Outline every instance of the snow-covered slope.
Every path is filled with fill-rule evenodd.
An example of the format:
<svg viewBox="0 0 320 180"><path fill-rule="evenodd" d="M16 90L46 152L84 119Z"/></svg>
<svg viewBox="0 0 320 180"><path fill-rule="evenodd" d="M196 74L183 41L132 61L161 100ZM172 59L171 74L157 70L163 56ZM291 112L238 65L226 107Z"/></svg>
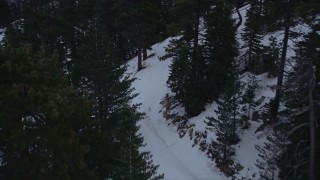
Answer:
<svg viewBox="0 0 320 180"><path fill-rule="evenodd" d="M155 54L143 62L145 68L137 73L137 59L135 58L128 62L128 71L135 80L132 86L139 95L133 100L133 103L142 103L140 107L140 111L146 113L146 118L139 122L140 127L140 131L147 145L141 150L146 151L150 151L153 156L154 163L160 165L158 172L165 174L165 179L172 180L189 180L198 179L205 180L209 179L220 180L229 179L215 167L215 163L209 159L205 153L199 150L199 145L194 146L194 141L188 134L182 138L179 137L177 127L166 121L162 114L163 108L160 102L167 94L170 94L170 89L165 85L169 75L169 66L173 60L169 59L161 62L158 58L165 54L165 48L168 44L171 38L154 45L148 54ZM256 160L258 156L254 146L262 144L265 140L265 136L258 136L254 132L261 123L250 121L251 125L249 129L244 132L241 136L241 140L237 147L235 162L244 166L243 170L238 173L235 177L247 179L253 179L259 175L255 166ZM203 132L207 131L205 121L207 116L215 116L214 111L217 107L216 103L206 105L206 111L193 118L189 119L190 124L193 124L193 137L196 132ZM256 93L257 97L265 96L265 102L274 96L274 92L269 88L277 82L275 78L268 79L267 74L261 74L257 79L261 87ZM208 131L208 135L205 139L207 143L216 138L214 132ZM248 80L249 74L244 73L240 78L243 82Z"/></svg>
<svg viewBox="0 0 320 180"><path fill-rule="evenodd" d="M171 94L170 89L165 85L169 75L169 66L173 60L169 59L160 62L159 58L165 54L165 48L169 43L172 37L164 41L154 45L148 54L155 54L143 62L145 69L137 72L137 57L128 62L128 68L127 73L131 74L132 78L136 78L132 86L139 95L133 100L133 103L142 103L140 107L140 111L146 113L146 118L139 122L140 127L140 132L144 138L146 145L141 151L150 151L153 156L154 163L160 165L158 172L164 174L166 180L192 180L196 179L205 180L221 180L230 179L217 169L214 162L208 158L206 154L199 149L199 145L195 145L195 141L196 133L206 133L206 137L202 137L198 140L208 143L216 139L215 133L207 131L205 121L207 116L216 116L214 111L217 107L216 103L208 104L205 111L195 117L189 119L189 123L192 125L191 138L189 133L180 139L179 133L176 126L171 123L167 122L162 113L163 108L160 103L167 94ZM258 155L255 149L255 145L261 145L265 140L265 136L258 137L254 132L261 123L255 122L251 122L250 128L241 135L241 142L237 144L235 162L241 164L244 168L236 175L237 179L254 179L258 177L258 171L255 165ZM256 93L257 97L265 96L267 101L274 96L274 92L269 88L276 83L276 78L268 79L266 73L257 77L261 87ZM248 74L242 74L241 81L248 81ZM245 16L246 8L240 11Z"/></svg>
<svg viewBox="0 0 320 180"><path fill-rule="evenodd" d="M166 86L166 82L170 73L169 67L173 60L169 59L160 62L159 58L165 54L165 48L169 43L172 38L169 38L161 42L152 46L152 50L147 54L155 54L143 62L145 68L137 73L137 58L134 58L128 62L128 68L127 73L131 74L132 78L136 78L132 86L139 95L134 99L132 103L142 103L140 107L140 111L145 113L147 117L139 122L140 128L140 132L144 138L146 145L141 151L150 151L153 156L154 163L160 165L158 172L164 174L166 180L192 180L196 179L203 180L218 180L233 179L227 177L217 169L214 162L208 158L206 154L200 150L199 142L203 142L208 145L211 141L216 139L215 133L207 130L205 121L207 117L216 117L215 111L218 105L214 102L206 106L204 111L197 116L188 120L189 128L186 135L180 138L177 126L166 120L163 116L164 109L160 103L167 94L172 95L170 89ZM250 121L250 125L248 129L243 131L240 135L240 142L235 146L236 154L234 158L235 164L239 163L244 168L234 175L236 179L242 179L249 180L259 179L259 175L255 160L259 159L258 153L254 146L261 145L266 141L266 136L270 131L255 133L255 132L262 122ZM262 103L255 109L260 111L264 104L270 101L275 95L274 85L276 84L277 78L270 78L267 73L256 76L259 86L255 93L256 97ZM269 45L269 37L274 36L281 43L281 32L276 32L265 37L266 38L261 42L265 45ZM240 81L244 82L248 82L250 74L245 73L240 76ZM240 44L243 44L240 35L244 26L244 22L238 31L237 38ZM247 6L241 9L241 13L246 21L245 14L249 7ZM287 55L289 58L294 56L294 50L289 50ZM297 26L301 31L307 32L304 26ZM177 108L178 113L183 114L183 108ZM294 44L290 41L289 44L292 48ZM206 136L196 136L202 133ZM238 18L235 14L233 18Z"/></svg>
<svg viewBox="0 0 320 180"><path fill-rule="evenodd" d="M154 163L160 165L158 172L165 174L165 179L171 180L206 179L222 180L227 178L215 168L214 164L208 159L204 153L195 148L192 147L192 141L186 137L181 139L178 134L174 126L167 123L161 112L162 107L161 107L160 102L169 90L166 86L166 82L169 74L169 66L172 60L159 61L159 57L163 56L165 53L164 47L168 45L170 38L153 46L149 54L154 53L156 54L144 62L145 69L136 73L137 69L137 59L135 58L128 63L128 73L132 73L136 80L133 84L136 93L140 94L135 98L133 103L142 103L140 110L146 114L146 118L138 123L141 126L140 131L147 145L143 150L151 151L153 157Z"/></svg>
<svg viewBox="0 0 320 180"><path fill-rule="evenodd" d="M3 41L5 30L0 28L0 46L1 44L2 39Z"/></svg>

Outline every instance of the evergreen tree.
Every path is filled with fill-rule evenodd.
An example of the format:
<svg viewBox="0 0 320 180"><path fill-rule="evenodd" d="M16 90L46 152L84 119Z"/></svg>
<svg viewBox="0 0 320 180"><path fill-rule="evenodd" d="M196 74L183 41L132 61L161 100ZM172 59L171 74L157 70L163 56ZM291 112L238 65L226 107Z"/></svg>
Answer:
<svg viewBox="0 0 320 180"><path fill-rule="evenodd" d="M287 58L287 52L289 47L288 42L291 37L295 37L295 35L299 35L299 33L294 33L292 29L297 23L301 23L302 19L298 12L300 8L304 6L304 4L316 4L315 2L304 0L294 0L282 1L270 0L268 1L264 1L264 18L262 19L265 23L265 29L269 32L273 32L281 30L283 31L283 35L281 53L280 57L277 64L278 65L277 72L277 85L275 97L271 106L271 116L267 123L274 123L278 121L278 114L281 101L282 103L283 93L284 89L283 89L285 70Z"/></svg>
<svg viewBox="0 0 320 180"><path fill-rule="evenodd" d="M117 14L116 18L115 25L123 37L125 37L128 41L128 45L132 48L137 50L138 62L138 71L142 70L143 66L142 65L142 60L147 60L147 48L152 44L154 39L156 39L157 34L155 34L157 22L159 21L160 15L160 1L152 0L142 0L134 1L126 0L122 0L116 2L114 7Z"/></svg>
<svg viewBox="0 0 320 180"><path fill-rule="evenodd" d="M262 31L263 31L262 21L261 20L263 6L262 0L258 0L260 1L254 1L250 2L250 9L248 10L246 15L247 19L245 23L245 28L243 29L244 33L242 34L242 38L244 42L243 47L244 48L246 49L244 54L243 54L245 62L246 67L245 69L251 72L255 73L259 73L261 72L257 71L256 66L260 66L258 61L262 54L262 51L263 47L261 43L261 41L263 37Z"/></svg>
<svg viewBox="0 0 320 180"><path fill-rule="evenodd" d="M99 179L111 178L118 179L145 179L157 177L155 171L157 167L153 166L148 152L143 153L139 152L139 147L143 146L142 137L136 134L138 130L137 121L141 119L142 115L136 111L136 107L132 107L128 105L133 97L131 88L130 88L132 80L125 76L126 67L121 59L121 52L114 43L117 42L118 34L116 27L110 25L114 24L115 16L113 9L114 2L107 2L98 0L92 10L94 11L93 15L90 19L88 25L83 30L80 41L83 42L79 48L79 59L77 63L76 70L79 75L77 79L77 86L80 91L90 96L95 102L88 130L84 139L90 146L90 150L86 157L86 161L89 167ZM109 7L111 11L106 11Z"/></svg>
<svg viewBox="0 0 320 180"><path fill-rule="evenodd" d="M318 145L319 129L314 123L319 123L319 116L316 110L320 108L319 99L319 95L316 93L319 89L319 74L318 70L319 66L319 62L316 60L320 58L320 52L316 49L320 47L320 38L319 34L315 32L315 29L305 37L305 41L301 42L298 47L296 59L296 64L293 71L289 76L288 81L286 84L285 97L285 101L286 109L283 116L288 119L283 127L286 131L285 135L288 137L291 143L284 149L284 154L281 158L280 171L281 178L300 179L316 179L316 170L320 161L319 156L319 147Z"/></svg>
<svg viewBox="0 0 320 180"><path fill-rule="evenodd" d="M245 104L246 115L249 120L251 115L251 114L254 110L257 104L256 105L255 96L255 92L258 87L259 86L255 76L253 75L249 75L249 81L247 85L247 87L242 96L242 98L241 103Z"/></svg>
<svg viewBox="0 0 320 180"><path fill-rule="evenodd" d="M14 1L15 6L14 11L16 11L13 21L8 27L6 32L5 41L16 47L20 47L26 44L31 44L34 51L44 50L49 55L53 53L53 52L58 53L59 63L59 67L67 74L71 74L71 59L70 54L74 54L70 47L70 31L65 30L73 26L73 22L77 22L76 18L71 18L65 14L63 9L70 5L71 0L65 1L50 0L46 1L39 1L32 0L28 1ZM69 13L74 15L72 8L68 7Z"/></svg>
<svg viewBox="0 0 320 180"><path fill-rule="evenodd" d="M174 36L175 34L169 31L168 26L168 25L173 23L173 17L172 13L174 5L174 0L161 0L160 3L160 10L159 14L160 18L158 23L157 26L157 32L159 33L160 37L161 40L166 38L170 36Z"/></svg>
<svg viewBox="0 0 320 180"><path fill-rule="evenodd" d="M237 42L235 38L235 32L234 23L231 17L232 13L232 7L230 3L220 0L214 3L211 10L208 15L206 25L207 29L205 47L205 72L207 80L206 89L207 89L211 99L215 99L228 87L226 82L231 81L235 81L235 74L237 70L236 57L238 54L238 46Z"/></svg>
<svg viewBox="0 0 320 180"><path fill-rule="evenodd" d="M4 0L0 0L0 28L6 27L10 21L11 16L9 7L8 3Z"/></svg>
<svg viewBox="0 0 320 180"><path fill-rule="evenodd" d="M274 77L277 75L277 71L278 61L280 57L280 50L279 46L275 37L272 36L269 38L270 44L269 46L264 46L262 52L263 50L263 54L261 58L259 59L263 60L258 62L261 64L257 65L256 70L259 72L268 72L268 76L270 77Z"/></svg>
<svg viewBox="0 0 320 180"><path fill-rule="evenodd" d="M216 159L216 163L219 168L228 176L230 176L234 173L232 168L233 162L232 158L235 154L235 150L232 145L238 143L239 139L238 134L240 129L243 125L243 120L242 122L240 117L239 100L239 87L237 83L233 84L230 84L229 88L223 93L222 93L217 101L218 106L218 110L216 110L217 118L211 117L208 118L209 121L207 123L209 129L215 130L217 138L217 140L212 142L212 146L209 150L209 154L211 155L213 159Z"/></svg>
<svg viewBox="0 0 320 180"><path fill-rule="evenodd" d="M73 72L74 65L78 59L79 55L78 51L79 37L81 26L86 23L90 15L90 9L92 9L92 4L87 2L82 1L68 0L57 0L56 3L57 4L55 18L56 19L55 23L57 27L58 33L60 36L57 37L60 42L59 52L61 57L61 63L63 64L64 70L68 76L71 83L75 80ZM85 11L83 6L85 6Z"/></svg>
<svg viewBox="0 0 320 180"><path fill-rule="evenodd" d="M58 70L57 55L46 56L41 53L34 53L30 45L26 45L22 48L17 49L11 48L8 46L0 49L0 85L1 89L0 98L0 157L1 161L0 168L0 175L1 179L86 179L90 175L83 157L88 151L88 145L83 143L81 140L82 131L85 129L89 119L90 103L85 97L80 96L66 83L65 78Z"/></svg>
<svg viewBox="0 0 320 180"><path fill-rule="evenodd" d="M152 156L149 152L139 152L139 148L143 145L143 139L140 134L136 134L139 128L137 125L137 121L141 119L141 115L136 113L134 108L128 106L117 112L121 119L119 119L119 126L116 130L117 138L119 149L118 154L122 165L116 168L116 172L114 178L117 179L133 179L131 180L140 179L151 179L155 180L162 179L164 175L157 175L156 169L157 171L158 166L153 165Z"/></svg>
<svg viewBox="0 0 320 180"><path fill-rule="evenodd" d="M16 22L21 29L24 29L21 31L9 31L8 37L11 44L18 47L22 44L29 43L27 44L32 44L34 50L37 51L41 49L39 48L45 49L47 54L53 53L54 50L58 50L57 47L59 46L58 37L60 35L57 27L56 12L57 7L54 4L55 0L43 1L36 1L33 0L29 1L22 1L19 6L21 10L17 17L15 17Z"/></svg>
<svg viewBox="0 0 320 180"><path fill-rule="evenodd" d="M279 177L282 179L312 179L314 180L320 177L316 170L320 160L318 157L320 153L318 146L319 129L314 123L319 123L318 112L314 109L319 109L318 96L316 92L319 88L318 86L319 72L317 71L319 64L317 60L320 56L319 52L316 48L320 47L319 40L320 36L316 32L318 27L315 25L312 32L305 36L305 40L299 43L295 59L296 63L288 77L285 87L284 95L285 106L281 113L281 122L276 125L274 131L272 138L268 138L269 142L263 147L257 148L263 160L258 162L258 166L261 170L261 177L269 179L275 178L275 174L270 174L274 168L274 162L279 170ZM264 118L268 119L270 115L269 111L262 114ZM279 151L275 155L275 151ZM269 104L269 110L271 107Z"/></svg>
<svg viewBox="0 0 320 180"><path fill-rule="evenodd" d="M197 115L204 110L204 106L208 98L208 91L205 87L207 83L206 79L205 70L204 45L199 43L199 39L202 37L200 33L200 18L204 16L207 10L207 1L200 1L202 2L188 0L186 1L177 1L174 7L174 10L177 14L181 9L190 10L190 13L183 16L180 14L175 16L179 17L178 25L182 30L183 28L182 37L171 41L170 45L166 48L167 54L162 58L165 59L171 57L173 58L173 62L171 66L171 70L169 78L167 82L172 91L176 94L175 97L185 108L187 115L191 117Z"/></svg>
<svg viewBox="0 0 320 180"><path fill-rule="evenodd" d="M177 1L174 5L175 13L182 9L188 9L190 13L188 15L174 14L174 18L179 17L178 27L183 29L181 38L173 40L166 50L168 54L162 58L173 57L173 62L171 66L171 72L167 83L174 93L176 98L185 108L187 115L191 117L197 115L204 109L204 105L210 100L217 98L224 88L224 81L236 71L235 58L237 54L237 44L235 38L235 30L231 16L231 4L222 1L212 2L204 0L200 2L190 1ZM201 34L200 26L202 22L206 26L207 30L206 35Z"/></svg>
<svg viewBox="0 0 320 180"><path fill-rule="evenodd" d="M167 55L162 58L173 57L173 62L170 68L171 72L169 78L167 82L172 91L175 93L175 97L185 108L187 114L192 117L198 114L204 110L204 106L206 102L206 97L207 95L205 87L206 83L204 80L205 76L203 70L205 65L203 59L201 56L202 53L198 52L197 57L193 52L191 45L187 42L182 39L177 40L173 40L169 46L167 50ZM199 50L201 48L196 48Z"/></svg>
<svg viewBox="0 0 320 180"><path fill-rule="evenodd" d="M153 165L150 154L146 152L139 152L139 147L143 146L141 136L136 135L138 128L136 122L143 116L136 111L136 107L127 106L134 96L130 88L132 80L125 76L126 67L123 63L126 56L126 49L129 49L126 40L122 35L121 29L116 26L116 21L118 17L117 1L99 1L89 2L85 0L76 1L72 0L61 1L51 0L49 1L27 1L19 2L16 20L7 30L6 43L18 47L27 43L32 44L34 53L41 49L45 56L49 56L54 52L58 54L57 73L68 74L69 82L84 96L89 96L94 102L91 114L83 117L90 117L90 121L86 122L81 129L81 133L77 140L83 144L87 144L89 148L79 148L79 152L83 152L80 157L84 166L83 173L78 173L79 177L99 179L125 177L136 179L163 178L156 175L157 166ZM68 179L67 175L63 174L57 179ZM72 158L71 154L66 154L66 159ZM77 177L72 174L69 178L73 179ZM56 173L64 173L59 168ZM77 158L74 163L77 169ZM127 162L129 153L131 160ZM125 148L130 146L129 151ZM55 135L55 131L50 133ZM54 77L53 73L50 78ZM124 171L128 170L124 175Z"/></svg>
<svg viewBox="0 0 320 180"><path fill-rule="evenodd" d="M286 138L283 136L283 132L277 131L273 131L270 135L266 136L268 141L263 144L263 146L258 146L256 145L255 147L259 154L259 159L257 159L256 164L256 165L259 169L260 179L269 180L273 180L278 178L279 171L278 166L280 159L281 153L287 142Z"/></svg>

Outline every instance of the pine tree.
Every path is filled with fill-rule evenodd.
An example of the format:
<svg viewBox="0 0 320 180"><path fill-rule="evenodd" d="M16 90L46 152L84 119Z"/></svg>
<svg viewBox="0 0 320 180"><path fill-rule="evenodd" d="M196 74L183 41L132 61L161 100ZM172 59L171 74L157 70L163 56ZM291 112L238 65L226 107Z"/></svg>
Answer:
<svg viewBox="0 0 320 180"><path fill-rule="evenodd" d="M235 38L235 32L234 23L231 17L231 13L232 5L227 2L219 0L214 3L211 10L206 18L207 18L206 27L207 27L207 31L205 39L205 48L204 52L205 56L205 75L207 79L207 85L206 89L207 89L211 99L216 99L224 90L228 88L226 85L228 81L234 81L234 74L237 70L236 57L238 54L238 46L237 42Z"/></svg>
<svg viewBox="0 0 320 180"><path fill-rule="evenodd" d="M269 46L264 46L263 48L262 62L260 61L258 62L262 64L259 64L257 68L256 66L257 71L262 72L268 72L268 76L270 77L274 77L277 75L277 71L278 61L280 57L280 50L279 46L275 37L272 36L269 38L270 44Z"/></svg>
<svg viewBox="0 0 320 180"><path fill-rule="evenodd" d="M264 143L263 146L258 146L256 145L255 147L259 154L259 159L257 159L256 164L256 165L259 169L260 178L262 179L269 180L273 180L278 178L279 168L278 170L278 165L280 161L281 152L286 145L287 141L285 137L284 136L284 132L277 131L273 131L270 135L267 136L267 142Z"/></svg>
<svg viewBox="0 0 320 180"><path fill-rule="evenodd" d="M243 125L240 117L239 96L239 87L237 83L229 85L231 86L223 93L222 93L217 101L218 106L218 110L216 110L217 118L211 117L208 118L209 121L207 122L208 128L213 130L216 132L217 140L212 142L212 146L209 151L213 159L216 159L216 163L219 168L228 176L230 176L234 173L232 168L233 162L232 158L235 154L235 148L231 145L237 144L239 140L238 134L240 129Z"/></svg>
<svg viewBox="0 0 320 180"><path fill-rule="evenodd" d="M0 28L6 27L10 21L11 16L10 13L11 13L9 8L9 4L4 0L0 0Z"/></svg>
<svg viewBox="0 0 320 180"><path fill-rule="evenodd" d="M295 59L296 63L291 73L289 73L288 79L285 85L284 98L285 106L281 113L281 120L274 129L273 137L268 139L269 141L265 147L260 147L258 149L263 160L258 162L263 178L267 178L271 179L276 176L271 174L271 165L274 170L274 162L279 170L279 177L285 179L314 179L319 178L319 174L316 174L317 165L319 164L320 160L317 156L320 152L317 144L319 135L319 128L315 127L315 123L319 123L318 115L315 109L319 109L318 96L315 92L319 89L318 85L319 73L317 70L320 63L314 60L320 57L319 51L316 48L320 46L319 35L315 32L318 27L314 26L312 32L305 36L305 40L299 43ZM268 119L271 113L269 113L271 106L269 105L263 117Z"/></svg>
<svg viewBox="0 0 320 180"><path fill-rule="evenodd" d="M283 116L288 119L283 128L286 129L286 135L289 139L291 143L284 150L285 155L281 157L283 164L280 164L280 174L282 178L303 179L316 179L316 168L320 161L317 155L319 152L318 144L319 130L314 123L319 123L318 112L315 110L320 108L319 99L319 95L316 93L319 88L319 74L318 70L319 66L319 62L316 60L320 58L320 54L317 49L320 45L320 36L314 31L305 36L305 41L303 41L299 44L297 52L296 61L293 72L289 74L288 82L286 83L285 100L286 109Z"/></svg>
<svg viewBox="0 0 320 180"><path fill-rule="evenodd" d="M141 114L137 114L135 109L129 106L127 106L120 110L118 114L121 118L118 123L118 127L116 130L117 138L119 149L118 153L122 165L118 168L116 170L114 178L117 179L133 179L131 180L140 179L152 179L156 180L159 179L163 179L164 174L158 176L156 171L158 166L153 165L152 156L149 152L139 152L140 147L144 146L143 139L140 134L136 134L139 128L136 124L141 118Z"/></svg>
<svg viewBox="0 0 320 180"><path fill-rule="evenodd" d="M249 81L247 85L247 87L242 97L241 103L245 104L246 115L249 120L252 112L253 111L254 111L257 104L256 105L255 96L255 92L258 87L259 86L255 76L253 75L249 75Z"/></svg>
<svg viewBox="0 0 320 180"><path fill-rule="evenodd" d="M87 26L83 28L83 33L80 39L81 45L79 48L79 59L75 67L78 72L77 85L79 91L89 95L95 102L92 112L91 121L87 132L83 140L90 145L90 150L85 158L91 171L100 179L112 178L117 179L146 179L157 176L156 171L157 166L153 166L148 152L143 153L139 152L139 147L143 146L142 137L136 134L138 130L137 123L142 117L137 111L135 106L132 107L128 105L134 96L130 87L133 80L125 75L126 67L121 59L121 52L114 43L117 42L118 32L114 25L115 15L113 9L116 2L108 2L97 0L93 10L93 15L88 22ZM110 8L110 12L105 10Z"/></svg>
<svg viewBox="0 0 320 180"><path fill-rule="evenodd" d="M126 39L121 34L121 29L117 29L116 22L117 16L116 1L102 1L98 0L93 2L69 0L65 1L23 1L19 6L21 10L16 17L17 21L8 28L6 42L18 47L26 43L32 44L34 51L40 50L48 56L54 52L58 54L57 72L68 75L69 82L84 96L89 96L94 103L91 114L83 117L90 117L90 121L86 122L77 140L88 145L88 148L78 148L83 149L82 162L88 170L83 171L83 178L89 178L100 179L121 177L122 169L130 170L127 177L148 179L149 178L162 178L156 174L157 166L153 165L150 154L146 152L141 153L138 148L143 146L142 138L136 134L138 130L136 122L143 117L136 111L136 107L127 106L134 96L130 88L132 80L125 76L126 67L123 63L126 56L125 50L129 49L125 43ZM128 155L125 147L131 145L129 152L133 154L134 163L131 164L122 159ZM67 175L62 174L58 179L67 179ZM132 141L122 136L125 134L130 135ZM68 153L66 158L71 158ZM56 132L50 132L53 136ZM121 143L117 142L121 138ZM73 179L74 175L69 177ZM56 141L59 145L60 141ZM81 173L77 174L81 177Z"/></svg>
<svg viewBox="0 0 320 180"><path fill-rule="evenodd" d="M66 83L65 78L60 72L58 68L57 54L48 57L40 53L33 53L33 49L28 45L18 49L11 48L8 44L5 48L0 49L0 72L1 76L0 85L1 89L0 102L0 157L1 161L0 168L0 178L5 179L84 179L90 175L83 157L88 151L88 145L80 141L82 131L86 128L89 118L90 104L87 98L80 96Z"/></svg>
<svg viewBox="0 0 320 180"><path fill-rule="evenodd" d="M166 50L168 54L162 58L173 57L173 62L171 68L171 72L167 83L174 93L176 98L185 108L187 115L191 117L197 115L204 110L204 105L209 101L217 98L224 88L224 81L236 71L235 64L235 58L237 55L237 44L235 38L235 30L231 16L231 4L220 1L214 3L206 0L200 2L188 1L177 1L174 7L176 14L173 15L174 19L178 17L178 28L183 30L181 33L182 35L180 39L173 40ZM206 35L201 34L201 22L205 25L207 29ZM182 15L177 12L182 9L188 9L190 13L186 15Z"/></svg>
<svg viewBox="0 0 320 180"><path fill-rule="evenodd" d="M169 31L168 26L168 25L173 23L173 17L172 13L173 9L173 1L175 0L161 0L160 3L160 10L159 14L160 18L158 23L157 26L157 31L160 36L160 38L161 40L169 37L170 36L172 36L176 35Z"/></svg>
<svg viewBox="0 0 320 180"><path fill-rule="evenodd" d="M302 0L277 1L271 0L269 1L264 1L264 16L263 20L266 24L265 29L269 32L273 32L277 31L282 30L283 34L282 44L280 57L278 61L277 76L278 77L277 81L277 85L275 97L273 101L270 118L269 122L275 123L279 120L278 115L280 104L282 102L283 94L284 89L283 89L285 70L287 58L287 52L289 47L288 43L291 37L295 37L295 35L301 35L301 33L294 33L292 29L296 24L301 22L302 18L299 18L300 15L297 13L301 7L305 4L311 4L315 2L311 2ZM287 10L283 11L284 7Z"/></svg>
<svg viewBox="0 0 320 180"><path fill-rule="evenodd" d="M204 81L204 74L202 70L205 65L203 59L199 52L199 56L195 57L190 44L182 39L177 40L173 40L166 51L167 51L167 55L162 58L173 57L173 62L170 67L171 71L168 81L167 80L168 85L175 94L175 98L184 106L187 114L192 117L198 114L204 110L204 105L206 102L206 97L207 95L205 87L206 83Z"/></svg>
<svg viewBox="0 0 320 180"><path fill-rule="evenodd" d="M186 112L189 117L195 116L204 110L204 106L208 98L208 90L205 86L207 85L205 70L206 67L204 55L204 45L199 43L199 39L202 37L200 33L200 18L204 16L207 9L207 1L197 2L188 0L186 1L177 1L174 7L174 12L179 13L181 9L186 9L190 10L190 13L183 16L180 14L174 16L179 17L178 26L183 30L181 38L171 41L170 45L166 48L167 54L162 58L165 59L171 57L173 58L173 62L170 69L171 69L170 75L167 83L171 89L175 94L176 99L184 106Z"/></svg>
<svg viewBox="0 0 320 180"><path fill-rule="evenodd" d="M243 29L244 33L242 35L241 33L244 43L242 48L246 48L245 52L243 56L245 61L246 67L245 69L251 72L256 73L260 73L256 67L256 66L260 66L258 61L262 54L263 44L262 46L261 41L263 37L263 28L261 19L263 6L262 0L259 1L252 1L250 4L251 6L246 15L247 19L245 23L245 28Z"/></svg>
<svg viewBox="0 0 320 180"><path fill-rule="evenodd" d="M44 50L49 55L53 53L53 52L58 53L59 62L59 66L63 69L66 74L71 74L71 65L70 50L74 54L70 49L71 44L68 39L70 32L69 28L73 23L78 21L74 18L69 18L63 11L64 7L70 4L71 0L65 1L65 4L57 0L37 1L31 0L33 1L16 1L12 3L16 5L13 11L16 11L13 21L8 27L6 32L5 41L16 47L20 47L26 44L31 44L34 51ZM70 9L69 13L74 14ZM65 19L61 18L63 15Z"/></svg>
<svg viewBox="0 0 320 180"><path fill-rule="evenodd" d="M154 39L157 39L157 34L155 34L157 22L159 21L160 15L160 1L151 0L144 0L134 1L126 0L116 1L114 8L117 14L115 21L115 27L118 29L122 36L126 38L130 47L136 50L138 58L138 71L142 70L143 66L142 65L142 60L147 60L147 51L148 47L152 44Z"/></svg>
<svg viewBox="0 0 320 180"><path fill-rule="evenodd" d="M61 63L63 64L64 70L68 76L71 84L74 80L73 67L77 60L78 56L78 44L81 25L85 24L85 22L90 14L88 10L84 11L82 7L84 3L87 9L92 9L92 5L87 2L71 0L59 0L55 1L57 6L56 8L55 19L56 19L55 23L57 27L58 33L60 36L56 37L59 39L61 46L59 46L59 51L61 58Z"/></svg>

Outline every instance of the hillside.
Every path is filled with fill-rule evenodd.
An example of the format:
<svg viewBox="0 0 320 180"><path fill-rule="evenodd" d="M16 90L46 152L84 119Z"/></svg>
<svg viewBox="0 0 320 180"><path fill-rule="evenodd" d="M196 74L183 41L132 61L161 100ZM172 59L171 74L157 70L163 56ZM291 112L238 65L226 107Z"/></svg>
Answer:
<svg viewBox="0 0 320 180"><path fill-rule="evenodd" d="M319 168L320 162L319 130L320 118L320 1L284 1L210 0L194 1L190 0L90 1L64 0L44 1L2 1L0 26L0 179L100 179L115 180L119 179L142 180L243 180L272 179L319 180L320 176Z"/></svg>
<svg viewBox="0 0 320 180"><path fill-rule="evenodd" d="M210 179L220 180L229 179L216 168L214 163L208 158L204 152L200 151L198 145L194 146L194 139L190 137L189 133L182 138L179 137L179 132L176 125L172 124L163 117L163 112L165 109L160 103L165 96L171 93L169 88L165 85L169 74L169 67L171 60L160 61L159 58L165 54L165 48L168 44L171 38L154 45L149 53L155 55L144 61L144 69L136 73L137 58L133 58L128 64L128 72L134 78L136 78L132 86L139 95L135 98L133 103L142 103L139 110L146 113L145 119L141 120L139 124L141 128L140 132L144 138L146 146L143 150L151 151L153 157L154 163L160 165L159 173L165 173L165 179ZM251 121L251 127L242 134L240 143L236 147L237 151L236 160L245 168L236 175L240 178L243 177L246 179L254 178L257 174L257 170L255 166L256 160L258 156L254 146L262 144L266 138L264 134L257 135L254 132L260 124L259 122ZM188 131L192 130L193 138L196 132L207 132L208 136L204 139L207 143L210 139L215 139L215 134L206 130L206 125L204 122L208 116L215 116L214 110L218 107L215 103L206 105L206 110L199 115L188 120L192 126ZM261 74L257 79L261 88L255 92L258 100L263 96L267 98L263 101L266 102L275 95L270 87L276 83L276 78L268 78L266 74ZM241 81L248 81L248 73L241 75ZM184 108L179 108L182 114ZM257 109L261 108L264 103L262 103Z"/></svg>
<svg viewBox="0 0 320 180"><path fill-rule="evenodd" d="M216 139L215 133L208 130L205 122L207 117L216 117L217 104L215 102L206 105L205 110L197 116L187 120L187 122L173 122L164 117L167 110L163 102L168 101L167 97L171 97L174 95L166 85L170 73L169 69L173 59L168 59L160 62L159 58L165 55L165 49L173 38L168 38L162 42L155 44L149 52L152 56L143 62L144 69L136 73L137 65L137 57L128 62L128 69L127 73L131 74L132 78L136 78L132 86L139 95L135 98L133 103L141 103L140 111L146 113L145 118L139 124L141 128L140 132L144 138L146 145L142 150L150 151L153 156L154 163L160 165L158 172L165 174L165 179L171 180L178 179L213 179L217 180L232 179L227 177L218 169L213 161L209 159L206 153L206 149L211 141ZM249 128L243 131L240 136L240 141L235 147L236 151L235 164L242 166L241 170L234 176L238 179L256 179L260 176L256 166L256 162L259 158L255 145L262 146L266 140L266 136L273 130L269 129L257 133L255 132L262 122L249 120ZM259 87L255 92L255 100L261 103L254 109L258 111L262 110L263 106L271 100L275 95L275 86L277 82L277 78L270 76L266 73L259 75L254 75L245 71L238 79L244 84L248 84L249 76L255 76L258 83ZM275 37L280 44L284 34L280 32L275 32L264 37L263 44L268 46L270 43L270 37ZM293 41L289 41L289 48L287 55L288 59L295 55L293 48L295 44ZM303 33L309 32L308 26L299 24L295 27L295 31L299 31ZM173 112L181 115L185 114L184 109L179 106L174 106ZM241 48L243 42L240 35L244 26L244 22L239 29L237 37ZM241 14L246 22L245 14L249 6L247 6L241 9ZM234 18L238 18L235 13ZM299 38L296 42L303 39Z"/></svg>

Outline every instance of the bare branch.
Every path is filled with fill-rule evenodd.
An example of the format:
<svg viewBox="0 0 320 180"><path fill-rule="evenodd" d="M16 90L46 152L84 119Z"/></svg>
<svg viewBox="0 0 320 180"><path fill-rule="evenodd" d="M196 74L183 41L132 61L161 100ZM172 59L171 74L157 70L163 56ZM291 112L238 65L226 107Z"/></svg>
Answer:
<svg viewBox="0 0 320 180"><path fill-rule="evenodd" d="M296 131L301 128L309 125L309 123L302 123L304 124L299 124L301 125L297 126L289 131L287 134L286 139Z"/></svg>

